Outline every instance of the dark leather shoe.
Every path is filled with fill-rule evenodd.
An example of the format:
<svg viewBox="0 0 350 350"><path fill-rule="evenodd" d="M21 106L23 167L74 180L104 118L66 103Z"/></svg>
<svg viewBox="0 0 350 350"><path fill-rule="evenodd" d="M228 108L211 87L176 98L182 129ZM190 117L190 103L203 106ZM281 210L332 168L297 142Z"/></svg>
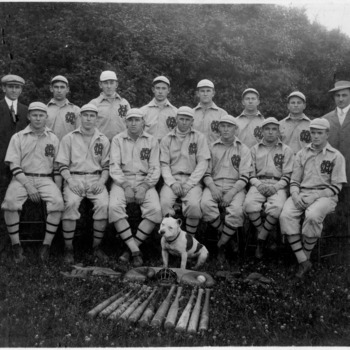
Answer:
<svg viewBox="0 0 350 350"><path fill-rule="evenodd" d="M65 247L64 252L64 262L68 264L74 264L74 252L72 248L69 248Z"/></svg>
<svg viewBox="0 0 350 350"><path fill-rule="evenodd" d="M20 244L16 244L12 246L12 250L15 263L20 263L25 260L26 257L23 254L23 249Z"/></svg>
<svg viewBox="0 0 350 350"><path fill-rule="evenodd" d="M255 253L255 257L258 259L262 259L264 255L265 246L266 242L264 240L258 239L257 243L257 247Z"/></svg>
<svg viewBox="0 0 350 350"><path fill-rule="evenodd" d="M305 261L299 264L299 268L298 271L295 276L298 278L302 279L307 273L307 272L311 270L312 266L312 263L308 260Z"/></svg>
<svg viewBox="0 0 350 350"><path fill-rule="evenodd" d="M132 254L132 265L135 267L139 267L143 266L143 260L141 254L141 252L136 252Z"/></svg>
<svg viewBox="0 0 350 350"><path fill-rule="evenodd" d="M125 250L119 258L119 261L125 263L129 262L130 258L130 252L126 250L126 252Z"/></svg>
<svg viewBox="0 0 350 350"><path fill-rule="evenodd" d="M42 247L40 249L39 255L42 262L46 262L48 260L50 253L50 245L44 244L46 245L42 245Z"/></svg>
<svg viewBox="0 0 350 350"><path fill-rule="evenodd" d="M110 259L108 257L102 249L98 246L93 249L93 253L94 257L95 257L104 262L106 262Z"/></svg>

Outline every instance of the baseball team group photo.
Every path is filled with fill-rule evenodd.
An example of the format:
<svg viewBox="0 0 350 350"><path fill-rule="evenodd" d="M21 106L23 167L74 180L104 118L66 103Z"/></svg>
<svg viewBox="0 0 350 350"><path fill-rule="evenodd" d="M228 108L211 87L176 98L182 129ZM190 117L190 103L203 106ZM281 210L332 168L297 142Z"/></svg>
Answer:
<svg viewBox="0 0 350 350"><path fill-rule="evenodd" d="M0 185L1 207L0 230L0 345L6 347L60 347L259 346L344 346L349 342L350 294L349 254L350 238L350 64L350 38L339 31L330 31L308 20L303 10L276 5L220 4L177 4L2 3L3 50L0 56L1 97L0 102Z"/></svg>

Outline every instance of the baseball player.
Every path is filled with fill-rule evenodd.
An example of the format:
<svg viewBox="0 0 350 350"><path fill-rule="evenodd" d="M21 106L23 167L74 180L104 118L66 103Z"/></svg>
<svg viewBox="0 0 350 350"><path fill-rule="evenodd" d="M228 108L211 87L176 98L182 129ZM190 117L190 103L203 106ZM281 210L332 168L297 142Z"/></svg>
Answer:
<svg viewBox="0 0 350 350"><path fill-rule="evenodd" d="M178 109L176 118L177 122L176 128L165 136L160 143L160 153L161 173L164 180L164 184L160 193L160 199L163 216L167 214L174 216L175 212L173 206L177 198L181 198L183 215L186 219L186 231L193 235L196 233L199 222L202 215L200 207L200 203L202 194L202 187L200 182L208 166L208 162L210 158L210 153L206 138L203 134L192 128L194 114L194 110L184 105Z"/></svg>
<svg viewBox="0 0 350 350"><path fill-rule="evenodd" d="M5 161L9 166L13 176L1 207L4 211L4 216L11 242L15 262L19 263L24 260L23 250L20 243L19 232L19 212L28 197L34 202L40 202L41 199L46 202L48 215L46 221L46 229L43 244L40 250L40 257L42 261L46 261L49 256L50 246L59 225L64 206L60 188L62 180L58 172L58 168L55 160L58 150L59 140L50 129L45 126L47 118L47 106L40 102L32 102L28 108L28 117L30 124L23 130L17 133L11 138L9 146L7 150ZM52 178L54 174L55 183Z"/></svg>
<svg viewBox="0 0 350 350"><path fill-rule="evenodd" d="M244 202L243 209L258 232L257 248L255 254L256 258L260 259L263 257L266 240L270 231L271 231L277 222L285 202L288 196L287 192L291 174L293 169L293 164L294 154L290 147L282 143L279 139L279 122L274 118L271 117L264 120L262 124L262 129L263 139L257 144L251 148L252 164L252 172L250 176L250 181L251 187L248 192ZM264 223L262 223L261 213L262 205L264 205L266 216Z"/></svg>
<svg viewBox="0 0 350 350"><path fill-rule="evenodd" d="M125 262L129 261L131 251L133 266L138 267L143 265L143 261L139 247L147 238L152 232L156 224L160 223L162 218L158 194L154 188L160 176L159 151L159 144L157 139L144 131L144 116L140 109L132 108L127 112L126 119L126 124L127 130L115 136L112 141L111 150L110 172L113 182L111 189L109 213L109 221L114 223L117 232L125 243L130 251L126 251L119 257L120 261ZM143 219L139 225L135 237L133 237L126 212L126 205L133 202L140 205Z"/></svg>
<svg viewBox="0 0 350 350"><path fill-rule="evenodd" d="M116 91L118 87L118 80L115 72L111 71L103 71L100 76L99 86L102 91L100 96L88 102L98 107L98 117L96 126L100 132L101 132L111 141L114 136L126 129L124 117L125 117L127 112L130 108L129 102L120 96Z"/></svg>
<svg viewBox="0 0 350 350"><path fill-rule="evenodd" d="M81 126L64 136L61 141L58 154L56 160L59 164L59 170L65 181L64 186L63 195L65 206L62 218L62 230L65 242L64 261L69 264L74 263L73 240L76 227L76 220L80 219L79 207L83 198L86 197L93 203L93 255L103 261L109 260L107 256L100 247L104 234L107 223L109 198L105 184L109 176L109 156L110 144L107 138L96 128L98 111L97 106L90 104L82 106L80 114Z"/></svg>
<svg viewBox="0 0 350 350"><path fill-rule="evenodd" d="M219 122L219 130L221 137L211 145L210 149L211 153L211 158L203 180L206 187L203 192L201 203L201 208L203 215L203 220L208 223L215 229L221 231L221 236L218 242L219 253L218 260L223 260L225 253L224 249L227 242L235 235L237 228L243 226L244 219L243 204L245 198L246 192L245 188L249 180L249 176L251 169L251 156L249 148L240 141L235 135L237 126L235 118L229 115L224 115ZM223 224L220 218L219 206L225 208L226 214Z"/></svg>
<svg viewBox="0 0 350 350"><path fill-rule="evenodd" d="M330 125L328 121L322 118L316 118L310 122L311 143L298 152L295 158L291 180L290 191L291 195L286 202L280 217L281 232L286 235L299 264L299 269L295 276L302 279L312 267L310 260L310 256L313 249L321 235L323 226L323 222L327 214L334 212L338 201L338 195L346 181L345 160L341 153L328 144L329 131ZM302 214L306 215L301 229L300 224Z"/></svg>
<svg viewBox="0 0 350 350"><path fill-rule="evenodd" d="M245 144L250 148L262 140L262 132L261 125L264 120L263 116L258 109L260 102L260 94L256 89L248 88L242 92L242 104L244 107L243 111L236 119L238 127L238 138Z"/></svg>
<svg viewBox="0 0 350 350"><path fill-rule="evenodd" d="M66 77L59 75L54 77L51 81L50 86L50 90L54 97L49 101L48 106L48 118L46 126L53 130L53 131L60 140L68 133L76 129L79 125L79 120L80 108L73 104L67 99L67 95L70 91L68 81Z"/></svg>
<svg viewBox="0 0 350 350"><path fill-rule="evenodd" d="M144 114L145 126L144 132L145 131L153 136L160 142L162 138L176 126L176 116L177 108L172 105L167 98L171 90L170 86L170 82L168 78L164 76L158 76L153 80L152 85L152 90L154 97L152 101L146 105L140 108L142 113Z"/></svg>
<svg viewBox="0 0 350 350"><path fill-rule="evenodd" d="M288 100L287 107L290 113L287 117L280 122L280 135L281 141L287 145L292 149L295 154L301 149L311 142L311 137L309 129L310 120L303 112L306 107L306 98L304 94L298 91L294 91L288 96Z"/></svg>
<svg viewBox="0 0 350 350"><path fill-rule="evenodd" d="M197 90L196 94L199 100L199 104L194 108L194 117L193 128L198 131L204 134L207 138L208 144L210 144L219 138L220 134L218 128L218 124L220 119L222 115L227 115L226 111L216 105L213 101L215 94L215 90L213 82L207 79L205 79L198 82L197 86Z"/></svg>

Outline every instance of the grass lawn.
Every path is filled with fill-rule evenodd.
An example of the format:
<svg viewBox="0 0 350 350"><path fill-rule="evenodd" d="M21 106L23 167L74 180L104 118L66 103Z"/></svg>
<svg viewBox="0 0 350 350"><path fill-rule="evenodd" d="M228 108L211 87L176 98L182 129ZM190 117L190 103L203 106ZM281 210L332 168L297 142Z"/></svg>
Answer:
<svg viewBox="0 0 350 350"><path fill-rule="evenodd" d="M288 247L283 247L275 254L261 262L255 262L252 249L243 260L235 257L223 266L219 266L212 253L203 270L213 275L219 270L235 272L237 277L226 280L218 280L212 291L210 303L210 328L205 334L189 335L166 330L124 325L104 318L91 319L87 317L87 311L125 287L134 288L137 284L107 277L92 277L85 279L64 277L59 271L71 271L61 261L63 241L56 237L49 262L45 266L38 261L38 249L40 245L28 244L24 246L27 261L16 267L6 252L2 254L0 270L0 326L0 346L21 347L132 347L199 346L348 346L350 342L350 280L347 265L329 264L325 258L320 265L315 262L312 272L302 283L296 282L293 277L297 265ZM118 264L117 258L120 253L119 240L107 239L103 247L111 258L107 266L117 271L128 269L129 266ZM144 249L145 264L149 266L161 266L159 239L153 239ZM81 238L76 241L76 260L87 266L96 264L90 254L90 243ZM246 283L245 278L252 272L258 272L273 281L265 286ZM186 304L192 287L185 286L180 304L182 310ZM179 261L171 260L172 267L178 267Z"/></svg>

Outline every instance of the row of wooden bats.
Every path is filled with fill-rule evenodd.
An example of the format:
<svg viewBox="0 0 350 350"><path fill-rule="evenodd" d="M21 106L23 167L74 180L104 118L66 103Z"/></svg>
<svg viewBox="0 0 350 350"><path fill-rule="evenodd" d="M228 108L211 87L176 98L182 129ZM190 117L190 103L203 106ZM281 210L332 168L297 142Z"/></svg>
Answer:
<svg viewBox="0 0 350 350"><path fill-rule="evenodd" d="M210 289L205 289L205 301L201 309L201 301L204 293L204 289L200 288L193 288L187 304L178 318L180 308L179 303L182 291L182 286L171 285L170 289L165 298L160 304L156 311L157 306L161 300L164 286L160 288L156 287L152 288L144 285L136 291L131 291L123 290L112 296L101 303L88 312L88 316L92 318L99 316L114 320L118 320L118 322L137 323L142 326L160 327L164 324L164 328L169 329L175 328L176 331L194 334L198 332L204 332L208 330L209 320L209 313ZM177 291L172 304L171 301L177 287Z"/></svg>

